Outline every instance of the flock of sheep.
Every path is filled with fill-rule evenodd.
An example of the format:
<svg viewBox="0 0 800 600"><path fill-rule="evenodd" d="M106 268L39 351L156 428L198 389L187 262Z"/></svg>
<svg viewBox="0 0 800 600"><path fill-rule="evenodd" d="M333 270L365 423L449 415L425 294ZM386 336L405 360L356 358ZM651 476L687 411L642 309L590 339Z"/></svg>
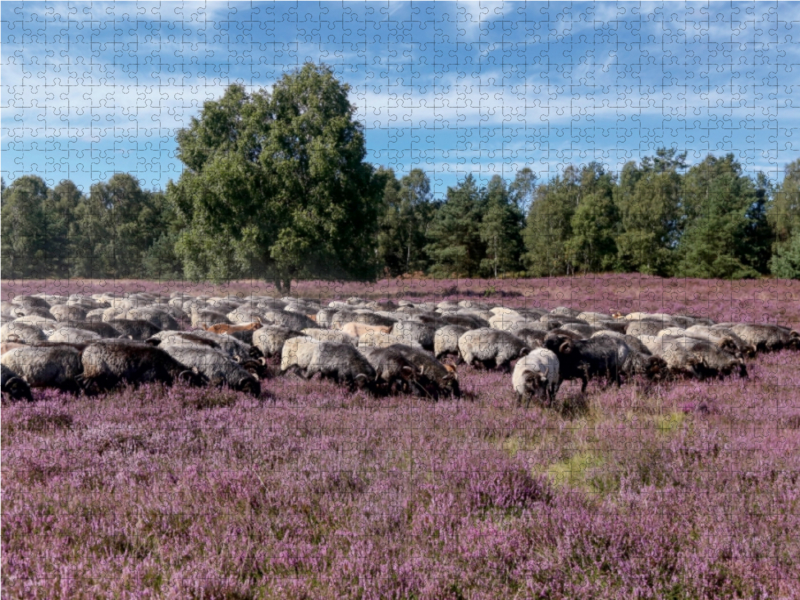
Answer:
<svg viewBox="0 0 800 600"><path fill-rule="evenodd" d="M617 382L639 375L651 380L679 377L747 376L745 360L760 352L788 348L800 350L800 333L771 324L717 323L699 316L638 313L612 315L560 307L551 311L535 308L508 308L470 300L458 302L367 302L357 298L331 302L325 307L315 300L258 296L239 298L136 293L127 295L104 294L63 296L42 294L18 296L0 307L3 324L0 330L3 397L32 400L30 388L55 388L76 393L96 394L126 383L183 381L195 386L218 385L260 396L261 380L272 375L267 359L280 357L280 373L291 372L308 379L318 374L349 387L379 394L408 393L433 399L461 395L455 363L511 371L511 363L516 360L511 382L520 403L552 404L563 380L581 379L583 392L590 378L601 377Z"/></svg>

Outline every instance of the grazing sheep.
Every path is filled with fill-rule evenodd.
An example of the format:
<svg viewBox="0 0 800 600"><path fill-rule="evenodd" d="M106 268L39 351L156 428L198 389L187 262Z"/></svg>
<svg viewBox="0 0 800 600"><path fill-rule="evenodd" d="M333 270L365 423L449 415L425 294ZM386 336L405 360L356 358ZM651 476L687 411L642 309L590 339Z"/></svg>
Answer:
<svg viewBox="0 0 800 600"><path fill-rule="evenodd" d="M152 346L171 345L194 346L206 347L220 350L220 346L214 341L202 338L189 332L181 331L162 331L144 341Z"/></svg>
<svg viewBox="0 0 800 600"><path fill-rule="evenodd" d="M493 307L488 310L495 315L507 315L513 317L522 316L517 310L501 306Z"/></svg>
<svg viewBox="0 0 800 600"><path fill-rule="evenodd" d="M543 347L544 340L548 332L537 329L526 329L528 328L512 332L524 342L526 346L532 349Z"/></svg>
<svg viewBox="0 0 800 600"><path fill-rule="evenodd" d="M179 324L176 318L172 316L169 312L158 307L147 306L135 308L130 309L125 313L124 318L128 320L141 320L149 322L156 326L161 330L175 330L179 328Z"/></svg>
<svg viewBox="0 0 800 600"><path fill-rule="evenodd" d="M269 323L275 326L283 327L296 330L301 330L305 328L312 328L316 327L316 322L312 320L303 314L276 310L268 310L263 313L262 319L265 323Z"/></svg>
<svg viewBox="0 0 800 600"><path fill-rule="evenodd" d="M631 350L647 355L651 354L650 350L645 345L639 338L612 330L602 330L593 334L591 337L606 336L622 340L628 345Z"/></svg>
<svg viewBox="0 0 800 600"><path fill-rule="evenodd" d="M751 358L756 356L757 350L756 346L745 341L730 329L723 327L713 327L703 324L692 325L687 331L687 334L696 337L717 343L721 347L725 346L724 340L730 340L741 355Z"/></svg>
<svg viewBox="0 0 800 600"><path fill-rule="evenodd" d="M540 331L546 333L556 327L551 327L551 323L547 323L537 320L532 320L527 318L525 319L513 322L509 332L517 336L519 330L529 330Z"/></svg>
<svg viewBox="0 0 800 600"><path fill-rule="evenodd" d="M0 329L0 341L5 342L10 342L31 343L35 341L45 341L47 337L40 327L33 325L16 321L12 321L4 324Z"/></svg>
<svg viewBox="0 0 800 600"><path fill-rule="evenodd" d="M254 357L258 358L262 355L259 349L233 337L228 335L216 334L212 332L203 330L194 330L190 333L197 337L215 342L219 345L219 349L233 358L243 361L249 357Z"/></svg>
<svg viewBox="0 0 800 600"><path fill-rule="evenodd" d="M31 388L55 388L68 392L77 393L80 389L78 377L82 374L81 352L73 346L65 344L48 344L46 345L29 345L13 349L3 354L0 362L12 371L19 374Z"/></svg>
<svg viewBox="0 0 800 600"><path fill-rule="evenodd" d="M609 330L614 331L618 333L625 334L627 326L627 322L620 320L612 320L610 321L599 321L594 323L595 326L605 330Z"/></svg>
<svg viewBox="0 0 800 600"><path fill-rule="evenodd" d="M698 339L684 337L678 338L668 337L644 336L640 339L646 345L653 355L662 358L666 363L671 374L687 376L702 379L706 376L702 359L689 350L690 346Z"/></svg>
<svg viewBox="0 0 800 600"><path fill-rule="evenodd" d="M680 336L687 335L686 329L681 327L668 327L660 330L657 334L659 336Z"/></svg>
<svg viewBox="0 0 800 600"><path fill-rule="evenodd" d="M653 356L649 352L644 353L631 349L627 359L622 366L622 372L627 376L644 375L649 381L657 381L666 377L669 373L669 368L665 360L658 356Z"/></svg>
<svg viewBox="0 0 800 600"><path fill-rule="evenodd" d="M39 328L45 331L50 330L54 330L63 324L61 324L51 318L47 318L36 315L25 315L27 316L20 317L14 320L13 323L31 325Z"/></svg>
<svg viewBox="0 0 800 600"><path fill-rule="evenodd" d="M340 343L349 343L355 347L358 343L358 339L342 331L316 328L306 328L301 331L302 335L307 336L319 341L324 341Z"/></svg>
<svg viewBox="0 0 800 600"><path fill-rule="evenodd" d="M583 320L592 325L598 325L605 321L613 321L612 316L604 313L584 311L575 316Z"/></svg>
<svg viewBox="0 0 800 600"><path fill-rule="evenodd" d="M198 310L192 310L191 315L191 328L204 328L219 323L231 324L231 320L224 313L211 309L202 309Z"/></svg>
<svg viewBox="0 0 800 600"><path fill-rule="evenodd" d="M443 394L450 395L457 398L462 397L455 367L448 365L444 365L424 350L401 344L397 344L389 347L398 351L418 369L417 381L425 392L436 400Z"/></svg>
<svg viewBox="0 0 800 600"><path fill-rule="evenodd" d="M332 321L333 317L339 310L335 308L327 307L319 310L316 314L316 322L318 327L325 328L332 328Z"/></svg>
<svg viewBox="0 0 800 600"><path fill-rule="evenodd" d="M99 321L79 321L71 324L73 327L87 331L90 331L98 334L102 338L118 338L122 333L109 324Z"/></svg>
<svg viewBox="0 0 800 600"><path fill-rule="evenodd" d="M433 350L434 348L436 329L429 325L417 321L405 320L399 320L393 326L390 333L401 339L415 342L427 350ZM405 340L403 343L409 343Z"/></svg>
<svg viewBox="0 0 800 600"><path fill-rule="evenodd" d="M361 350L363 355L376 372L377 385L386 388L387 393L408 392L416 392L420 391L415 381L416 367L395 348L381 348L373 347Z"/></svg>
<svg viewBox="0 0 800 600"><path fill-rule="evenodd" d="M579 323L572 322L568 323L564 323L559 329L573 332L579 334L583 338L589 338L596 332L600 331L600 328L590 325Z"/></svg>
<svg viewBox="0 0 800 600"><path fill-rule="evenodd" d="M3 364L0 367L0 386L3 396L13 401L18 400L25 400L32 402L33 400L30 388L23 378L11 369Z"/></svg>
<svg viewBox="0 0 800 600"><path fill-rule="evenodd" d="M661 330L667 327L661 322L649 320L630 320L625 332L626 334L637 337L642 336L656 336Z"/></svg>
<svg viewBox="0 0 800 600"><path fill-rule="evenodd" d="M61 327L48 337L48 341L53 342L79 343L83 343L101 339L100 335L92 331L71 327Z"/></svg>
<svg viewBox="0 0 800 600"><path fill-rule="evenodd" d="M359 338L356 347L360 350L370 347L386 348L395 344L405 344L414 347L422 347L415 340L393 335L389 333L376 331L366 333Z"/></svg>
<svg viewBox="0 0 800 600"><path fill-rule="evenodd" d="M298 375L304 374L312 358L313 347L321 342L305 335L287 339L283 345L281 352L281 357L280 372L285 373L291 371Z"/></svg>
<svg viewBox="0 0 800 600"><path fill-rule="evenodd" d="M79 306L63 304L51 306L50 311L57 321L65 322L82 321L86 319L87 310Z"/></svg>
<svg viewBox="0 0 800 600"><path fill-rule="evenodd" d="M582 312L568 307L561 306L551 310L549 314L559 316L573 317L574 318L578 316Z"/></svg>
<svg viewBox="0 0 800 600"><path fill-rule="evenodd" d="M534 396L549 404L553 403L560 384L559 377L560 368L557 356L551 351L544 348L536 348L517 362L512 377L512 384L517 396L517 404L521 406L524 400L526 408Z"/></svg>
<svg viewBox="0 0 800 600"><path fill-rule="evenodd" d="M302 355L306 347L310 346L308 365L305 369L305 378L309 379L318 372L322 377L331 379L337 383L345 383L351 391L358 389L375 390L376 372L364 356L350 344L341 344L333 342L319 342L315 341L300 343L299 350Z"/></svg>
<svg viewBox="0 0 800 600"><path fill-rule="evenodd" d="M748 344L755 346L758 351L776 351L785 348L796 350L800 350L800 332L776 325L766 324L740 323L735 323L729 327L732 331Z"/></svg>
<svg viewBox="0 0 800 600"><path fill-rule="evenodd" d="M120 332L120 336L134 341L142 341L154 335L163 329L146 320L112 319L107 323ZM177 329L177 327L170 329Z"/></svg>
<svg viewBox="0 0 800 600"><path fill-rule="evenodd" d="M615 381L618 387L622 384L620 378L623 365L627 359L631 349L622 341L608 336L601 336L584 340L572 340L562 335L555 335L551 333L545 339L544 347L555 353L559 360L561 381L565 380L582 379L581 393L585 392L590 378L604 375Z"/></svg>
<svg viewBox="0 0 800 600"><path fill-rule="evenodd" d="M11 302L21 307L28 308L41 308L46 310L50 308L51 305L46 300L34 295L18 295L11 300Z"/></svg>
<svg viewBox="0 0 800 600"><path fill-rule="evenodd" d="M253 334L253 345L266 357L280 356L284 345L289 339L303 336L304 335L299 331L283 327L271 326L266 326L256 330Z"/></svg>
<svg viewBox="0 0 800 600"><path fill-rule="evenodd" d="M465 332L459 339L458 345L460 354L463 360L469 364L476 365L480 362L486 369L495 366L506 371L510 371L510 362L527 354L531 349L519 338L510 333L490 328L482 328Z"/></svg>
<svg viewBox="0 0 800 600"><path fill-rule="evenodd" d="M740 377L746 378L748 374L745 363L741 355L735 356L730 353L716 344L708 341L695 338L677 338L680 340L688 339L693 341L686 346L688 351L701 360L703 375L709 377L715 376L720 377L730 374L736 370Z"/></svg>
<svg viewBox="0 0 800 600"><path fill-rule="evenodd" d="M741 357L736 357L722 349L715 344L702 339L686 336L661 336L654 343L649 337L643 340L653 353L667 360L670 367L702 379L709 376L720 376L729 374L736 369L742 377L747 377L746 365ZM694 359L683 364L686 354Z"/></svg>
<svg viewBox="0 0 800 600"><path fill-rule="evenodd" d="M356 322L356 312L350 309L340 309L333 314L330 318L330 327L336 329L343 329L344 325L351 322ZM319 319L319 312L318 317Z"/></svg>
<svg viewBox="0 0 800 600"><path fill-rule="evenodd" d="M163 344L159 347L181 364L195 370L204 376L212 385L219 386L225 385L236 391L246 392L258 398L260 394L260 384L256 374L250 372L221 351L209 347Z"/></svg>
<svg viewBox="0 0 800 600"><path fill-rule="evenodd" d="M515 324L526 321L525 318L518 314L501 313L503 314L497 314L489 319L489 324L491 328L501 331L511 332Z"/></svg>
<svg viewBox="0 0 800 600"><path fill-rule="evenodd" d="M259 317L253 322L239 324L235 325L223 323L216 324L203 328L207 331L218 334L226 334L230 335L236 332L255 331L263 326Z"/></svg>
<svg viewBox="0 0 800 600"><path fill-rule="evenodd" d="M355 311L354 321L358 323L381 326L393 327L397 320L392 318L387 317L365 309L360 309Z"/></svg>
<svg viewBox="0 0 800 600"><path fill-rule="evenodd" d="M451 354L459 356L458 347L458 339L469 330L463 327L455 325L447 325L436 330L434 336L434 355L437 360L441 360L444 357Z"/></svg>
<svg viewBox="0 0 800 600"><path fill-rule="evenodd" d="M371 325L353 322L343 323L340 329L343 332L353 337L358 338L368 333L379 332L389 334L391 330L391 328L387 326Z"/></svg>
<svg viewBox="0 0 800 600"><path fill-rule="evenodd" d="M127 340L101 340L88 345L81 356L83 371L82 379L85 389L90 392L108 390L123 382L138 385L143 383L158 382L170 385L177 379L195 386L207 385L208 381L203 375L193 371L174 359L164 350L142 342Z"/></svg>

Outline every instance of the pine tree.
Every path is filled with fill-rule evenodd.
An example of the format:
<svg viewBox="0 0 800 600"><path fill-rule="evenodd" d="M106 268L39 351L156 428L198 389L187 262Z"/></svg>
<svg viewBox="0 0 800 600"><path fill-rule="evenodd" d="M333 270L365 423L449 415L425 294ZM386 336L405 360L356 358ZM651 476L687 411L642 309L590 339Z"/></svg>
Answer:
<svg viewBox="0 0 800 600"><path fill-rule="evenodd" d="M521 232L523 217L521 212L506 189L505 183L500 175L494 175L486 188L485 210L480 227L480 238L486 248L486 255L481 262L481 272L485 275L490 275L496 278L501 274L518 271L522 245Z"/></svg>
<svg viewBox="0 0 800 600"><path fill-rule="evenodd" d="M429 244L424 248L431 260L430 272L436 277L471 277L477 274L486 249L480 238L480 225L482 218L482 198L474 178L470 173L458 186L448 188L446 200L437 211L428 233Z"/></svg>

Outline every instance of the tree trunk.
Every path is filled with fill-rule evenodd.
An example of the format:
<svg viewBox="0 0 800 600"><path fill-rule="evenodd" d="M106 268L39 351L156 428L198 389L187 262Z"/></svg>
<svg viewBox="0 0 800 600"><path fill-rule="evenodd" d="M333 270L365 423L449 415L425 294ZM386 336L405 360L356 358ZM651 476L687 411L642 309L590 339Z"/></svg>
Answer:
<svg viewBox="0 0 800 600"><path fill-rule="evenodd" d="M283 278L277 277L272 281L278 292L283 296L289 295L291 284L291 278Z"/></svg>

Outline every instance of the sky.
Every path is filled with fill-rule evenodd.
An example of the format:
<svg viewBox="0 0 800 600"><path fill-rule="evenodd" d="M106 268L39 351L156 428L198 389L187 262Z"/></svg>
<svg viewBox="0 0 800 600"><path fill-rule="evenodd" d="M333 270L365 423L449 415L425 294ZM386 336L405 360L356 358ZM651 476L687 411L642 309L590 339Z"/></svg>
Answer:
<svg viewBox="0 0 800 600"><path fill-rule="evenodd" d="M119 172L133 173L146 189L161 189L181 176L182 164L176 157L175 133L199 113L205 101L218 99L229 84L242 83L249 90L270 89L278 79L309 61L330 65L338 79L349 84L357 119L366 127L367 161L392 168L401 176L416 167L427 171L437 198L471 172L484 183L497 173L510 181L518 170L528 166L545 182L569 165L598 161L616 173L628 161L652 155L662 145L687 152L690 165L709 155L735 154L748 174L762 171L779 182L786 164L800 157L800 2L704 2L700 3L420 2L44 2L0 3L2 135L1 173L7 184L22 175L37 174L52 185L69 178L85 190Z"/></svg>

